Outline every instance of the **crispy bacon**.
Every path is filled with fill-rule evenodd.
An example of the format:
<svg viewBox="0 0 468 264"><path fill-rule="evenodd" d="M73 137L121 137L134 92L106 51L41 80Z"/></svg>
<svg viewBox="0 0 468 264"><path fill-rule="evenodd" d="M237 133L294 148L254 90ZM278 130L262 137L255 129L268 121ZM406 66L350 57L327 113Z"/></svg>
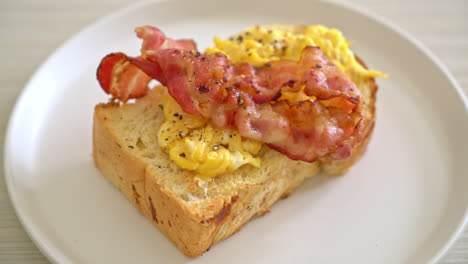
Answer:
<svg viewBox="0 0 468 264"><path fill-rule="evenodd" d="M105 92L110 94L124 102L131 98L137 98L143 96L147 93L147 84L152 78L142 71L136 66L128 61L126 55L119 53L112 53L103 58L99 66L97 73L97 78L101 86Z"/></svg>
<svg viewBox="0 0 468 264"><path fill-rule="evenodd" d="M273 144L269 144L269 146L283 153L292 159L308 161L312 162L318 157L324 156L331 153L333 158L340 159L350 156L352 148L359 138L360 133L356 133L362 120L361 115L357 113L353 113L349 115L340 109L336 108L328 108L318 101L302 101L295 103L290 103L286 101L282 101L281 103L273 105L273 111L287 118L291 124L295 124L291 128L287 138L283 141L278 141ZM307 141L309 146L313 146L314 151L307 150L303 145Z"/></svg>
<svg viewBox="0 0 468 264"><path fill-rule="evenodd" d="M138 98L143 96L147 93L149 80L153 79L129 61L126 55L122 53L111 53L102 59L97 71L97 78L101 86L105 92L124 102L132 98ZM196 50L196 45L194 41L185 39L178 40L174 40L166 37L164 33L157 28L150 26L145 26L134 29L139 38L143 39L142 50L149 54L163 49L172 48L177 48L183 50Z"/></svg>
<svg viewBox="0 0 468 264"><path fill-rule="evenodd" d="M189 51L192 50L196 50L196 44L193 40L189 39L185 39L175 40L167 38L163 32L157 28L150 26L143 26L135 29L136 34L139 38L143 40L142 46L141 50L147 53L151 54L151 52L156 52L161 49L175 48Z"/></svg>
<svg viewBox="0 0 468 264"><path fill-rule="evenodd" d="M124 100L134 95L127 91L141 91L137 87L146 86L147 80L140 77L134 81L126 76L130 71L126 69L136 67L148 76L157 80L167 87L170 94L188 114L200 114L210 120L215 127L235 127L242 136L265 142L274 149L283 153L292 159L314 162L318 157L329 155L336 159L348 158L360 135L360 125L362 117L358 110L360 95L359 90L338 67L330 62L318 47L308 47L303 50L300 61L273 61L262 67L254 67L248 64L234 64L223 54L208 55L199 53L194 50L188 51L190 45L182 44L166 39L162 32L152 27L144 27L136 30L139 37L144 39L141 57L132 58L120 53L110 54L104 58L98 70L98 78L104 90L119 98L118 92L125 93ZM276 101L282 91L298 91L302 90L313 99L299 102ZM124 80L123 86L127 85L129 88L120 87L119 80ZM141 73L132 73L134 78Z"/></svg>

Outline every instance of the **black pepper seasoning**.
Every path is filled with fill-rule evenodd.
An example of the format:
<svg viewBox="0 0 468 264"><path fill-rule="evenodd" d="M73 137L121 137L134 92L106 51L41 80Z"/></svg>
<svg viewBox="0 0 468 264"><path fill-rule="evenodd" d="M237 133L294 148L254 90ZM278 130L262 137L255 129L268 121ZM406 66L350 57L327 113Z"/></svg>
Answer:
<svg viewBox="0 0 468 264"><path fill-rule="evenodd" d="M201 85L199 88L199 91L202 93L206 93L210 91L210 88L209 87L205 85Z"/></svg>

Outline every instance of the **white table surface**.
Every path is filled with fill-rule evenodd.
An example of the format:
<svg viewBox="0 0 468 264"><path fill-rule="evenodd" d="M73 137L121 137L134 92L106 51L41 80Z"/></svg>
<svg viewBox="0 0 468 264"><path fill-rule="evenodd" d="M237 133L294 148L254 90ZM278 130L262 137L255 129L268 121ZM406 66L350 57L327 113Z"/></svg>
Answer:
<svg viewBox="0 0 468 264"><path fill-rule="evenodd" d="M131 1L117 0L1 0L0 6L0 139L4 139L8 119L17 98L28 80L38 66L61 44L85 26L105 15L132 3ZM446 65L463 88L464 92L468 94L468 0L442 1L433 0L423 1L400 0L396 1L382 0L354 0L353 2L392 21L414 36L424 44ZM8 196L3 175L3 154L4 140L0 140L0 147L0 204L0 263L49 263L32 242L18 221ZM440 263L446 264L453 263L468 264L468 230L466 230Z"/></svg>

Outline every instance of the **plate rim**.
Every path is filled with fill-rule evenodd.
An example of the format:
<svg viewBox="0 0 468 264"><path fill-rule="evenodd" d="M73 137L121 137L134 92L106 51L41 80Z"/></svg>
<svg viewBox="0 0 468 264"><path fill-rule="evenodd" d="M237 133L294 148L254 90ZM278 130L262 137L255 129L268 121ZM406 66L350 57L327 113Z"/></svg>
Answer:
<svg viewBox="0 0 468 264"><path fill-rule="evenodd" d="M33 83L47 66L57 55L62 50L85 32L109 21L143 7L166 2L186 1L188 0L144 0L119 8L109 13L103 17L88 24L73 34L55 49L51 53L36 69L24 86L17 99L11 111L8 119L3 151L4 157L4 167L5 181L7 192L16 215L21 225L37 248L47 259L53 263L69 263L70 259L63 255L61 251L50 242L44 235L24 214L24 209L20 208L17 195L14 190L14 176L11 170L12 163L10 153L13 149L14 123L17 122L19 113L26 96L33 87ZM319 2L344 8L368 18L374 22L386 27L400 36L422 52L443 74L448 80L462 102L465 109L465 114L468 114L468 97L463 90L455 78L444 63L423 44L408 32L385 17L360 6L347 2L343 2L336 0L317 0ZM468 224L468 204L466 204L463 219L452 232L449 238L445 243L430 259L429 263L435 263L441 260L442 258L453 245L463 232Z"/></svg>

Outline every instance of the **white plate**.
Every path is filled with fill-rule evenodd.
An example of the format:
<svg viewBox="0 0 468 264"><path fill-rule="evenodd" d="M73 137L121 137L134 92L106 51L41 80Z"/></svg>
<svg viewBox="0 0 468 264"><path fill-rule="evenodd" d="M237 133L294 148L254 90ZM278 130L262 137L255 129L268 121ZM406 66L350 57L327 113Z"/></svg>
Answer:
<svg viewBox="0 0 468 264"><path fill-rule="evenodd" d="M263 263L351 263L425 263L438 260L462 230L467 218L468 184L466 155L468 127L466 101L459 87L445 68L419 43L400 30L376 17L341 4L295 0L285 2L240 0L217 4L216 0L143 3L121 11L88 27L58 49L33 76L18 102L10 121L5 151L6 180L13 203L26 230L45 255L55 262L94 263L238 263L242 262ZM234 236L214 246L200 258L187 259L109 183L98 172L91 159L91 136L93 105L108 100L95 81L95 70L100 59L109 52L122 51L137 55L140 43L133 34L134 27L145 24L157 25L174 38L194 36L201 48L207 47L214 35L225 37L250 25L267 23L320 24L340 28L349 39L356 40L353 49L372 67L389 73L390 78L379 82L377 121L373 138L366 154L346 176L325 180L317 184L320 178L308 180L289 198L274 205L270 214L253 220Z"/></svg>

